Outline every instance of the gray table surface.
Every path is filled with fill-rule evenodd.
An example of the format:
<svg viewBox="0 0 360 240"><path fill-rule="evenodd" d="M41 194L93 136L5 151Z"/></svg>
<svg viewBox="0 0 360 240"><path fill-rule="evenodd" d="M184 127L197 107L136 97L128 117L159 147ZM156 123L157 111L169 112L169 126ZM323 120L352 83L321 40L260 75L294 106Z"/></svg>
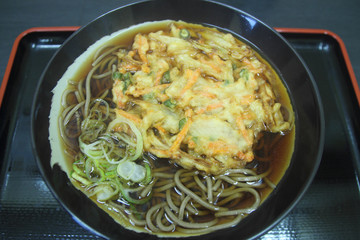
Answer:
<svg viewBox="0 0 360 240"><path fill-rule="evenodd" d="M360 0L224 0L223 2L243 10L247 12L273 27L306 28L326 29L338 34L345 44L356 76L360 85L360 48L359 44L360 30ZM118 0L64 0L60 1L50 0L0 0L0 84L4 75L13 43L17 36L24 31L33 27L62 26L81 26L108 11L118 7L136 1L128 0L124 1ZM301 233L304 235L308 234L309 239L316 238L312 233ZM313 195L318 190L315 185ZM270 234L267 239L271 239L271 231ZM347 190L345 187L343 191Z"/></svg>
<svg viewBox="0 0 360 240"><path fill-rule="evenodd" d="M272 27L315 28L326 29L338 34L344 42L350 57L358 82L360 82L360 46L359 42L360 32L360 0L226 0L220 1L243 10L263 21ZM124 1L108 0L104 1L94 0L65 0L61 1L49 0L0 0L0 81L2 81L14 40L20 33L32 27L53 26L81 26L108 11L118 7L135 1L128 0Z"/></svg>

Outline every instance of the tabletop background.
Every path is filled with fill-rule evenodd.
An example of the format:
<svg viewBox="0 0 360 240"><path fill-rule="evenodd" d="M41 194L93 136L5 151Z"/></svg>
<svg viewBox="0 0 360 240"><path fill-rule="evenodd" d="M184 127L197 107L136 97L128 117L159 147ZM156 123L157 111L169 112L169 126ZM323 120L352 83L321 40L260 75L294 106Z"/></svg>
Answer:
<svg viewBox="0 0 360 240"><path fill-rule="evenodd" d="M335 33L344 41L358 82L360 85L360 49L359 45L360 29L360 0L227 0L219 1L245 11L273 27L302 28L326 29ZM0 84L4 75L13 43L18 35L29 28L38 27L65 26L82 26L99 16L113 9L137 1L95 0L64 0L60 1L50 0L0 0ZM353 186L342 182L325 185L329 187L321 193L332 193L332 191L341 191L334 194L335 198L323 201L329 204L319 208L327 210L336 205L335 211L320 212L324 218L308 218L315 215L308 214L309 209L303 207L314 206L320 206L322 202L317 202L319 196L325 196L317 193L322 191L318 185L313 186L309 195L310 202L303 205L299 212L295 212L294 217L276 229L275 234L284 229L286 236L296 237L298 233L288 232L283 227L288 225L301 227L303 222L310 219L310 221L305 223L309 225L317 221L321 222L328 216L329 220L314 226L321 226L317 232L310 227L305 228L314 230L309 232L300 232L299 236L310 239L323 236L323 230L338 225L330 234L338 229L342 229L337 233L345 235L349 228L359 222L359 218L352 218L352 216L358 216L359 208L353 209L354 204L358 199L358 195L353 196L351 191ZM334 218L339 211L344 216L350 214L351 218ZM271 239L274 232L269 232L263 239ZM359 233L357 228L348 235L352 236ZM293 222L296 216L304 217L297 222ZM354 222L341 221L344 219L355 219ZM340 195L345 195L344 199L335 197ZM49 209L57 213L61 211ZM17 230L9 231L14 234ZM332 188L340 185L341 188ZM348 196L355 197L351 200ZM331 238L336 240L336 235ZM338 207L336 203L342 204Z"/></svg>
<svg viewBox="0 0 360 240"><path fill-rule="evenodd" d="M351 60L358 83L360 78L360 46L359 42L360 32L360 0L227 0L225 1L218 1L230 5L245 11L273 27L310 28L326 29L338 34L344 42ZM19 34L28 29L33 27L56 26L82 26L99 16L113 9L137 1L103 0L65 0L61 1L49 0L0 0L0 81L2 81L13 43L15 39Z"/></svg>

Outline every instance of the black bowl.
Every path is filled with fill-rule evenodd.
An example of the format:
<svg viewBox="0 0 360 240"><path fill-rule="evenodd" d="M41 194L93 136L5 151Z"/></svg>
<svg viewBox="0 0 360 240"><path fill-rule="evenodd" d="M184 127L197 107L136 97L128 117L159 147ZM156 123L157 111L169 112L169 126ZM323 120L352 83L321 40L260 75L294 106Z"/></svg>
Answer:
<svg viewBox="0 0 360 240"><path fill-rule="evenodd" d="M257 210L247 217L235 227L201 236L202 239L223 237L232 238L250 238L258 236L266 232L277 223L295 206L310 184L317 170L322 154L324 139L324 120L323 111L318 91L311 74L299 56L285 39L272 29L257 19L237 9L224 5L208 1L172 0L174 1L161 0L159 1L146 1L126 6L112 11L96 19L73 34L62 46L53 57L42 75L33 104L32 115L32 137L34 153L40 170L45 181L55 197L70 214L83 226L103 237L129 239L157 238L155 236L135 233L120 226L110 217L79 191L74 188L65 173L56 166L52 169L50 165L51 150L48 139L49 117L52 95L51 91L64 73L69 65L92 44L102 37L123 28L148 21L171 19L216 26L221 29L231 32L252 44L275 68L281 76L290 95L296 116L295 120L296 128L295 147L290 165L277 187Z"/></svg>

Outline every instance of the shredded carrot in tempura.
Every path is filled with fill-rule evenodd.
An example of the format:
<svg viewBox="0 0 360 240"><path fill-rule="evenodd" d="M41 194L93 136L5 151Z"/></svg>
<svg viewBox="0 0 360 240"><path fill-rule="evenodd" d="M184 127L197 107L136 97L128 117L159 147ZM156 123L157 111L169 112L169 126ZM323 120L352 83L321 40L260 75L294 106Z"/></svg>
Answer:
<svg viewBox="0 0 360 240"><path fill-rule="evenodd" d="M186 123L185 124L179 133L178 133L176 138L173 144L170 148L170 152L174 152L178 150L182 141L183 141L186 136L186 135L190 128L192 121L191 117L192 113L192 110L190 109L188 109L185 114L187 117Z"/></svg>
<svg viewBox="0 0 360 240"><path fill-rule="evenodd" d="M247 143L249 144L247 145L252 145L253 143L253 142L249 135L247 130L246 129L245 125L241 116L238 116L236 120L237 124L238 127Z"/></svg>
<svg viewBox="0 0 360 240"><path fill-rule="evenodd" d="M133 114L127 112L121 109L115 109L116 114L120 115L136 123L141 123L141 119L137 116Z"/></svg>
<svg viewBox="0 0 360 240"><path fill-rule="evenodd" d="M185 137L187 133L189 130L191 123L191 118L189 118L186 123L183 127L182 129L177 135L176 139L173 144L170 148L170 152L174 152L179 149L181 143Z"/></svg>
<svg viewBox="0 0 360 240"><path fill-rule="evenodd" d="M254 159L253 147L259 139L263 131L282 132L289 130L292 124L287 122L280 109L276 91L272 87L271 83L279 81L271 78L277 74L248 46L228 33L222 33L215 29L181 22L171 22L168 27L154 32L137 34L129 48L118 50L117 68L123 77L114 83L113 91L114 101L119 109L116 113L135 122L141 130L145 150L161 158L169 158L185 168L193 168L213 174L222 173L228 169L243 166ZM289 115L293 114L290 105L289 109ZM295 119L291 116L287 119Z"/></svg>
<svg viewBox="0 0 360 240"><path fill-rule="evenodd" d="M200 75L200 69L196 69L195 71L190 69L187 69L185 73L185 76L187 80L187 82L185 86L182 90L180 94L180 96L185 95L183 94L193 86Z"/></svg>
<svg viewBox="0 0 360 240"><path fill-rule="evenodd" d="M161 84L163 85L159 85L152 87L151 87L144 89L139 90L135 90L131 92L132 95L137 97L153 92L158 90L162 90L168 87L169 87L170 84Z"/></svg>

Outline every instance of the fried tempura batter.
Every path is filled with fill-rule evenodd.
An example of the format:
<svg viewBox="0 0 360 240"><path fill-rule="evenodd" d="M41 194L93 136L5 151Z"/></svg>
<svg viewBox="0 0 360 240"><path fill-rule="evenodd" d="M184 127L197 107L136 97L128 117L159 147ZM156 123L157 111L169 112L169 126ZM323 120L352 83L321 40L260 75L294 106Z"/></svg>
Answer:
<svg viewBox="0 0 360 240"><path fill-rule="evenodd" d="M290 118L284 120L281 104L279 103L273 88L275 74L255 53L250 47L236 39L230 34L222 33L214 29L181 22L173 22L167 31L160 31L147 34L137 34L130 50L118 52L118 72L114 78L113 94L114 100L120 110L116 113L131 119L136 119L135 123L141 130L144 142L144 150L152 153L161 158L170 158L185 168L196 168L212 174L219 174L231 168L242 167L254 158L253 147L262 131L280 132L290 130L292 123ZM293 115L289 109L286 114Z"/></svg>

